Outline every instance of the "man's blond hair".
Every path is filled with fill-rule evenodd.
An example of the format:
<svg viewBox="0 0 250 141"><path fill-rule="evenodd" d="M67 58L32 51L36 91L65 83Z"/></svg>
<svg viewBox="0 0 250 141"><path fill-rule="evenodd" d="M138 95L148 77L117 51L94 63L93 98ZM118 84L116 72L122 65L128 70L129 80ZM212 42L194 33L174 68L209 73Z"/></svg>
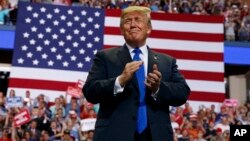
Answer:
<svg viewBox="0 0 250 141"><path fill-rule="evenodd" d="M150 16L151 11L150 8L142 6L130 6L122 10L120 22L120 26L121 26L125 15L132 12L139 12L145 14L148 21L148 25L151 27L152 26L151 23L151 14Z"/></svg>

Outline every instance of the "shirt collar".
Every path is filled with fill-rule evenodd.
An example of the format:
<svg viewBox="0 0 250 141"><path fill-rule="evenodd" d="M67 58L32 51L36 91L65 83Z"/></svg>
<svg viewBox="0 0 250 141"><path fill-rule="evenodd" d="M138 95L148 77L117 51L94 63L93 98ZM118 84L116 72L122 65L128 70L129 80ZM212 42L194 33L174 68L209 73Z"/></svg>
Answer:
<svg viewBox="0 0 250 141"><path fill-rule="evenodd" d="M143 55L147 55L148 53L147 45L146 44L138 48L141 50L141 51ZM125 45L128 47L130 54L133 53L134 48L127 44Z"/></svg>

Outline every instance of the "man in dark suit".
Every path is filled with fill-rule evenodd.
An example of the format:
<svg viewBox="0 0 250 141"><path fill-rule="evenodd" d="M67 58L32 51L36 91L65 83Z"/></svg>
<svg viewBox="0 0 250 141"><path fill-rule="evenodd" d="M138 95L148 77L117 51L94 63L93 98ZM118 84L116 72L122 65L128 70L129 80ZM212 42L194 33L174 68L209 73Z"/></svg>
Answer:
<svg viewBox="0 0 250 141"><path fill-rule="evenodd" d="M150 15L150 9L138 6L132 6L123 10L122 12L120 24L121 32L126 42L122 47L103 50L97 53L83 89L83 92L87 100L92 103L100 103L100 107L97 118L94 134L94 141L173 141L173 133L170 121L169 110L169 106L179 106L183 104L187 101L190 91L190 90L182 75L178 71L176 63L176 59L170 56L152 51L147 45L146 40L152 29Z"/></svg>

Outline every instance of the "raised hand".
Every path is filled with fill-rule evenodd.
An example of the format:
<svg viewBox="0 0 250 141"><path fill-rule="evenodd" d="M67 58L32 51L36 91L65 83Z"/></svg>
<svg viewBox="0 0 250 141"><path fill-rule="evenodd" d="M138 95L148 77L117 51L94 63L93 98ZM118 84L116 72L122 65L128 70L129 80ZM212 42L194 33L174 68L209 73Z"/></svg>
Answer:
<svg viewBox="0 0 250 141"><path fill-rule="evenodd" d="M144 82L147 87L154 93L159 89L160 83L162 77L161 73L158 69L157 65L155 63L153 66L153 72L149 73L148 72L148 76L146 78L145 82Z"/></svg>
<svg viewBox="0 0 250 141"><path fill-rule="evenodd" d="M132 61L134 62L127 63L121 75L119 75L119 79L118 80L121 86L124 87L132 78L134 74L139 68L142 64L143 66L143 61Z"/></svg>

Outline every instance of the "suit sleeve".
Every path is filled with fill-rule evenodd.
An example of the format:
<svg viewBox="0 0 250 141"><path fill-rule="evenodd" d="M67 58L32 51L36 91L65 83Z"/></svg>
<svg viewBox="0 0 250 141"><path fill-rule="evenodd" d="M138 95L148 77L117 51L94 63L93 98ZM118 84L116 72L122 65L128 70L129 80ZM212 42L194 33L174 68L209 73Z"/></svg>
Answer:
<svg viewBox="0 0 250 141"><path fill-rule="evenodd" d="M85 84L83 88L83 93L87 100L92 103L100 103L104 101L108 101L113 99L115 97L114 94L114 88L116 77L112 78L108 78L107 67L105 59L103 52L98 52L95 57L93 61L93 64L88 76Z"/></svg>
<svg viewBox="0 0 250 141"><path fill-rule="evenodd" d="M165 80L164 77L160 84L160 88L158 93L157 96L157 102L159 102L161 104L165 104L173 106L179 106L185 103L187 100L190 93L190 89L186 82L184 78L180 73L177 68L176 59L172 59L171 69L170 80Z"/></svg>

